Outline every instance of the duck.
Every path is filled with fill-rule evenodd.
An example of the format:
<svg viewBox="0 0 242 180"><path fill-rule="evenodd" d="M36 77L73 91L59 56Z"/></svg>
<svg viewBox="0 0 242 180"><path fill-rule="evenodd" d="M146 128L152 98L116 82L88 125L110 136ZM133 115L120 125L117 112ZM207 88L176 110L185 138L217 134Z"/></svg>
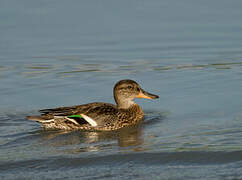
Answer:
<svg viewBox="0 0 242 180"><path fill-rule="evenodd" d="M123 128L127 126L134 125L140 122L144 119L144 113L142 109L139 105L134 102L134 99L139 98L152 99L156 99L160 96L153 94L149 93L142 89L138 83L133 80L128 79L124 79L117 82L113 89L113 94L116 105L108 103L100 102L96 102L85 104L66 107L61 107L50 109L45 109L39 110L40 115L34 116L26 116L27 120L32 120L42 124L45 129L75 130L89 130L108 131L117 130Z"/></svg>

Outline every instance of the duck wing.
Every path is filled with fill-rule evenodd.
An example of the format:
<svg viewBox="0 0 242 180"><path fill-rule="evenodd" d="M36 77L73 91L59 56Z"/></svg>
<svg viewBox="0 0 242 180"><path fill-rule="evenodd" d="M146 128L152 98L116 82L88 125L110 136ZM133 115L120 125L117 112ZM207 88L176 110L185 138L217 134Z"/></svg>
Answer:
<svg viewBox="0 0 242 180"><path fill-rule="evenodd" d="M73 106L67 107L62 107L51 109L46 109L40 110L41 115L48 118L56 116L67 116L78 115L82 115L83 118L88 121L87 118L91 118L88 120L94 121L98 126L102 126L108 124L112 124L117 118L118 110L116 106L112 104L107 103L95 102L96 103L92 103L86 104Z"/></svg>
<svg viewBox="0 0 242 180"><path fill-rule="evenodd" d="M92 103L80 105L65 107L61 107L50 109L43 109L38 111L43 115L47 115L62 116L67 116L77 114L85 113L91 111L96 111L102 109L106 107L109 108L116 108L116 106L112 104L107 103L95 102L93 103Z"/></svg>

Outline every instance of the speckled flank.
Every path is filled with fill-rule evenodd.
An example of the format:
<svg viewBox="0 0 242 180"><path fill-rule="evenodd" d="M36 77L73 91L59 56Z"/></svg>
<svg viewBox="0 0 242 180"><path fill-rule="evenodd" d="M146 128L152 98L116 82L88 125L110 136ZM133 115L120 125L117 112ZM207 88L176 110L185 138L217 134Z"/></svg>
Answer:
<svg viewBox="0 0 242 180"><path fill-rule="evenodd" d="M44 128L49 129L53 129L72 130L98 130L107 131L120 129L120 128L135 124L142 120L143 120L144 114L142 110L139 105L135 104L133 106L126 110L121 110L121 112L118 112L117 117L117 121L116 121L113 123L108 123L104 125L100 125L95 127L90 125L91 124L86 124L82 125L74 123L71 121L70 121L65 117L59 117L54 119L56 120L52 121L43 121L41 122Z"/></svg>

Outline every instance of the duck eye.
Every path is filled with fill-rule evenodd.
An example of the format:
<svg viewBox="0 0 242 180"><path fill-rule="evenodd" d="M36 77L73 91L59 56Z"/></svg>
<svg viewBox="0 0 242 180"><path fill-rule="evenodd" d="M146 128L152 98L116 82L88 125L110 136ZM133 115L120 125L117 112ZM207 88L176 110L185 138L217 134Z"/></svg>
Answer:
<svg viewBox="0 0 242 180"><path fill-rule="evenodd" d="M132 89L132 86L129 86L126 88L131 89Z"/></svg>
<svg viewBox="0 0 242 180"><path fill-rule="evenodd" d="M138 87L135 89L138 91L140 91L140 88Z"/></svg>

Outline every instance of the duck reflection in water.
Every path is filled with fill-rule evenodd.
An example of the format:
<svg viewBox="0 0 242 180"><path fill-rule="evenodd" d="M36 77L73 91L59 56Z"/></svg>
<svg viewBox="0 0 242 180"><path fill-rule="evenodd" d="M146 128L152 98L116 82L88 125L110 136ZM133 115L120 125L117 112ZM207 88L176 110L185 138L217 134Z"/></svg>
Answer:
<svg viewBox="0 0 242 180"><path fill-rule="evenodd" d="M60 148L67 153L71 153L89 152L100 151L114 147L118 145L120 148L137 150L137 147L144 143L143 130L142 124L137 124L137 125L124 128L120 129L116 131L108 131L110 132L102 131L76 131L72 132L62 131L48 131L44 130L40 132L41 135L44 140L46 146L62 147L65 146L64 148Z"/></svg>

